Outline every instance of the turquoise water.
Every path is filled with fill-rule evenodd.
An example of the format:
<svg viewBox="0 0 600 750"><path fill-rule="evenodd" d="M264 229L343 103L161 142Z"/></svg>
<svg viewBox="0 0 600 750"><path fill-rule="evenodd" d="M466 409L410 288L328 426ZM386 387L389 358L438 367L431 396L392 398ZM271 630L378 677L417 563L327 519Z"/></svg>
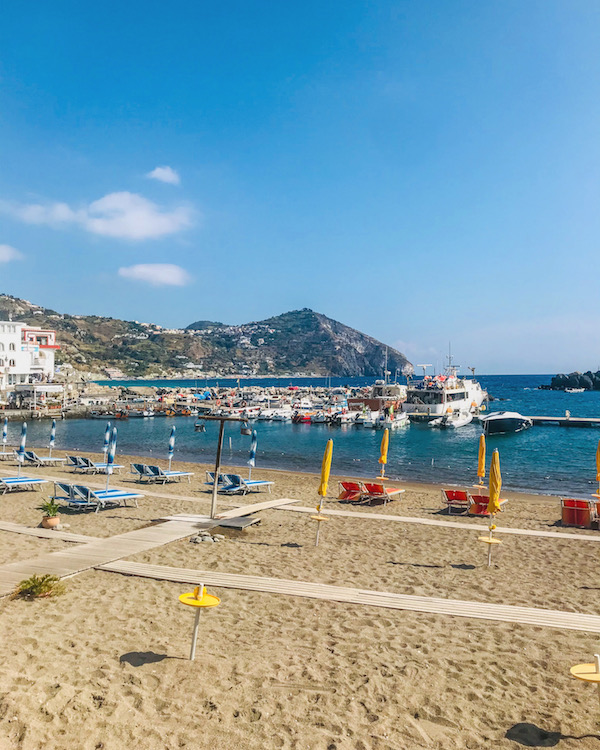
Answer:
<svg viewBox="0 0 600 750"><path fill-rule="evenodd" d="M488 437L488 466L492 448L499 448L504 488L558 494L586 495L596 487L595 453L600 430L549 426L533 428L517 434ZM262 468L279 468L318 473L326 441L331 436L334 441L333 473L351 476L374 476L377 472L381 432L348 426L299 425L257 421L258 439L256 473ZM478 425L472 424L458 430L437 430L415 425L391 433L387 475L400 480L469 484L476 480L478 441L481 430ZM118 454L146 455L158 461L166 460L168 439L172 423L178 426L175 459L208 463L214 461L218 426L207 422L205 433L194 433L194 418L174 418L135 419L118 424ZM568 408L574 416L600 417L600 392L573 394L537 390L537 385L550 383L550 375L480 376L479 380L497 400L490 404L489 411L504 410L518 411L525 415L562 416ZM98 420L68 420L57 423L56 450L101 451L105 423ZM240 435L239 427L226 425L223 460L225 464L243 466L247 460L250 438ZM29 424L28 444L32 446L48 445L49 422ZM9 443L18 443L20 426L13 422L9 427ZM332 385L342 383L359 384L368 380L332 379ZM300 383L300 379L278 379L277 384ZM194 385L196 381L180 381L178 385ZM261 380L260 384L267 385L272 381Z"/></svg>

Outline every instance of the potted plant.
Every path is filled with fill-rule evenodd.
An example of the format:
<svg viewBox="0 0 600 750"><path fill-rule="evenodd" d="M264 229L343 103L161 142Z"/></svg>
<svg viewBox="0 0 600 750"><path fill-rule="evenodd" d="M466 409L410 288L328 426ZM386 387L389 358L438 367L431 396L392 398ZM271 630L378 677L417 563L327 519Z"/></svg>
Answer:
<svg viewBox="0 0 600 750"><path fill-rule="evenodd" d="M52 499L42 503L38 508L44 513L44 517L42 519L42 527L49 529L56 527L60 522L60 518L58 514L59 508L58 504Z"/></svg>

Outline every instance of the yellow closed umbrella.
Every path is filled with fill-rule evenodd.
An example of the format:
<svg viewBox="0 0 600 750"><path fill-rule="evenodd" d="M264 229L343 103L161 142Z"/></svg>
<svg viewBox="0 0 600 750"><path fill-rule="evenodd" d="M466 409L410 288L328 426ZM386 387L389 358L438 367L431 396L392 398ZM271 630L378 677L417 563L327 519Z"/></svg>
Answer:
<svg viewBox="0 0 600 750"><path fill-rule="evenodd" d="M598 482L598 492L600 495L600 440L599 440L596 453L596 467L597 471L596 478Z"/></svg>
<svg viewBox="0 0 600 750"><path fill-rule="evenodd" d="M479 478L479 484L483 486L483 480L485 477L485 469L486 447L485 437L483 433L479 439L478 462L477 475Z"/></svg>
<svg viewBox="0 0 600 750"><path fill-rule="evenodd" d="M500 470L499 453L497 449L495 449L492 455L492 457L489 480L489 492L488 513L494 515L500 511L500 495L502 484L502 479Z"/></svg>
<svg viewBox="0 0 600 750"><path fill-rule="evenodd" d="M387 464L389 441L389 430L387 427L384 431L381 443L379 463L381 464L381 471L380 478L384 480L385 466L386 462Z"/></svg>
<svg viewBox="0 0 600 750"><path fill-rule="evenodd" d="M320 523L325 520L327 520L327 517L321 514L322 506L322 498L326 496L332 460L333 450L333 440L329 439L326 445L325 451L323 456L321 474L321 479L318 491L320 498L317 508L318 514L310 517L317 521L317 531L316 535L315 546L318 546L319 541Z"/></svg>
<svg viewBox="0 0 600 750"><path fill-rule="evenodd" d="M326 448L323 456L321 474L321 481L318 489L318 493L321 497L325 497L327 494L327 490L332 460L333 448L333 440L329 439L326 445ZM320 501L318 510L320 510L321 501Z"/></svg>

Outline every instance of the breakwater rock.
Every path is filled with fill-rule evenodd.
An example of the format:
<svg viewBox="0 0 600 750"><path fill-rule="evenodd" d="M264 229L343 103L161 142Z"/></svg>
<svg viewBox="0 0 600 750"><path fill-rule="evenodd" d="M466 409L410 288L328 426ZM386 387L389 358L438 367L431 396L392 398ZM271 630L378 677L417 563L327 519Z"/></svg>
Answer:
<svg viewBox="0 0 600 750"><path fill-rule="evenodd" d="M600 390L600 370L594 373L590 371L583 373L577 371L569 374L558 374L553 377L550 385L539 386L541 389L550 390L564 390L570 388L582 388L586 390Z"/></svg>

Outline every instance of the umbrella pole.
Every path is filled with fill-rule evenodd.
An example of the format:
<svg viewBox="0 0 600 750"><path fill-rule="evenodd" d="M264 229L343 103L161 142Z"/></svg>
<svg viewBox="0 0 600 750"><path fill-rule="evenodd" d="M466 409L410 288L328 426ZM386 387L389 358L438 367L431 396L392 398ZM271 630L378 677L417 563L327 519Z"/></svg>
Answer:
<svg viewBox="0 0 600 750"><path fill-rule="evenodd" d="M315 547L317 547L319 543L320 524L322 522L318 521L317 522L317 529L316 536Z"/></svg>
<svg viewBox="0 0 600 750"><path fill-rule="evenodd" d="M201 611L200 608L196 608L196 611L194 625L192 639L190 654L190 660L194 661L195 657L198 631L199 624L200 614Z"/></svg>
<svg viewBox="0 0 600 750"><path fill-rule="evenodd" d="M491 567L492 553L492 544L490 543L488 546L488 567ZM489 537L491 543L493 535L492 525L490 523L489 530Z"/></svg>
<svg viewBox="0 0 600 750"><path fill-rule="evenodd" d="M170 472L171 468L172 456L169 456L168 463L168 469Z"/></svg>
<svg viewBox="0 0 600 750"><path fill-rule="evenodd" d="M215 517L216 511L217 500L218 482L221 464L221 457L223 441L225 420L221 418L220 423L219 434L216 459L212 496L211 501L211 508L210 515L211 519Z"/></svg>

